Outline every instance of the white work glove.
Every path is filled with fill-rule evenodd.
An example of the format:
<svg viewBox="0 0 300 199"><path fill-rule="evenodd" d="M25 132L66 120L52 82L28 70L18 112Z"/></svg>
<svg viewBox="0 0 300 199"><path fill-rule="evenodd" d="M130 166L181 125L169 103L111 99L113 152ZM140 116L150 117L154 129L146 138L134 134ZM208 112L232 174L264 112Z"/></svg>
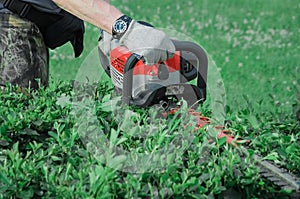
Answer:
<svg viewBox="0 0 300 199"><path fill-rule="evenodd" d="M119 40L113 39L111 35L105 32L104 31L103 38L99 43L99 48L108 56L111 50L118 46L124 46L128 48L130 52L135 53L144 57L146 63L145 64L149 65L164 61L170 58L174 55L175 51L175 47L173 43L169 37L163 32L152 27L146 26L139 23L133 20L130 24L128 29L125 33Z"/></svg>
<svg viewBox="0 0 300 199"><path fill-rule="evenodd" d="M107 31L102 31L101 39L99 40L98 47L108 58L110 55L110 51L119 46L120 46L119 41L120 40L113 39L112 35L106 32Z"/></svg>

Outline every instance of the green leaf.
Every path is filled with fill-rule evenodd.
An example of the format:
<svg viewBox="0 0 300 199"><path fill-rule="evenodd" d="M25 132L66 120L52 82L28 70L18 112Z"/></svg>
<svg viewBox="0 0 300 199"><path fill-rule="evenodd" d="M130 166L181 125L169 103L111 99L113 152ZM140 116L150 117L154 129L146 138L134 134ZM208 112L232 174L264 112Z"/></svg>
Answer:
<svg viewBox="0 0 300 199"><path fill-rule="evenodd" d="M34 194L34 190L31 188L27 190L22 190L18 195L18 197L24 199L28 199L33 198Z"/></svg>
<svg viewBox="0 0 300 199"><path fill-rule="evenodd" d="M226 136L222 137L217 140L218 145L221 146L225 144L226 144L227 140L226 141Z"/></svg>
<svg viewBox="0 0 300 199"><path fill-rule="evenodd" d="M40 134L35 130L28 128L22 131L20 131L20 134L24 135L33 136L39 136Z"/></svg>
<svg viewBox="0 0 300 199"><path fill-rule="evenodd" d="M117 146L127 141L129 139L125 137L122 137L117 141L116 146Z"/></svg>
<svg viewBox="0 0 300 199"><path fill-rule="evenodd" d="M101 111L107 112L111 112L119 109L121 107L119 106L118 105L119 101L120 103L121 97L117 97L115 98L114 98L108 101L101 104L100 107Z"/></svg>
<svg viewBox="0 0 300 199"><path fill-rule="evenodd" d="M123 155L118 155L120 156L116 156L108 160L107 166L111 168L118 169L119 169L126 160L127 158L127 156Z"/></svg>
<svg viewBox="0 0 300 199"><path fill-rule="evenodd" d="M57 98L56 104L62 107L63 108L70 104L71 104L70 99L70 97L65 95L64 93L62 96L61 94L61 96Z"/></svg>
<svg viewBox="0 0 300 199"><path fill-rule="evenodd" d="M4 174L6 173L0 172L0 181L5 184L10 185L12 184L11 180Z"/></svg>
<svg viewBox="0 0 300 199"><path fill-rule="evenodd" d="M264 186L265 184L265 182L261 180L260 179L259 185Z"/></svg>
<svg viewBox="0 0 300 199"><path fill-rule="evenodd" d="M269 154L262 159L264 160L268 160L277 161L278 159L278 153L277 152L273 152Z"/></svg>
<svg viewBox="0 0 300 199"><path fill-rule="evenodd" d="M248 118L248 120L254 129L258 129L259 127L259 123L255 115L249 115Z"/></svg>
<svg viewBox="0 0 300 199"><path fill-rule="evenodd" d="M9 142L5 140L0 140L0 146L5 146L3 147L8 146L9 146Z"/></svg>
<svg viewBox="0 0 300 199"><path fill-rule="evenodd" d="M58 139L58 134L52 131L48 131L48 134L56 140Z"/></svg>
<svg viewBox="0 0 300 199"><path fill-rule="evenodd" d="M61 161L61 158L56 156L51 156L51 159L54 161Z"/></svg>
<svg viewBox="0 0 300 199"><path fill-rule="evenodd" d="M106 95L102 98L102 102L106 102L110 101L111 95L112 94L108 94Z"/></svg>
<svg viewBox="0 0 300 199"><path fill-rule="evenodd" d="M250 157L252 157L254 154L255 153L253 149L247 149L247 151Z"/></svg>
<svg viewBox="0 0 300 199"><path fill-rule="evenodd" d="M116 144L119 133L119 132L114 129L111 129L110 138L110 143L115 144Z"/></svg>
<svg viewBox="0 0 300 199"><path fill-rule="evenodd" d="M292 154L296 152L297 148L293 143L292 145L290 145L286 148L286 152L290 154Z"/></svg>

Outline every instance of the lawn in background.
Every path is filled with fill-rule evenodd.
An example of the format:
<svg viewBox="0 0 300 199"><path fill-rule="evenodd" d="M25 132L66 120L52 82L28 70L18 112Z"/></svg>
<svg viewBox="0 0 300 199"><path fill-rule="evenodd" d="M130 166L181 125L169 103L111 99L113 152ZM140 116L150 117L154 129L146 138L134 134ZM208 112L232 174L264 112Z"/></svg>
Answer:
<svg viewBox="0 0 300 199"><path fill-rule="evenodd" d="M162 1L158 0L147 1L127 0L120 1L115 0L110 1L125 13L138 20L143 20L151 23L158 28L165 28L166 32L173 30L183 33L187 40L192 40L203 46L216 64L226 87L227 105L234 110L240 110L247 106L245 96L252 102L260 102L260 106L255 108L259 111L264 111L276 108L282 109L286 113L292 113L292 105L296 100L296 95L300 92L296 88L298 84L300 71L299 60L299 32L300 17L299 12L300 3L292 0L283 1L277 0L247 0L243 1L235 0L228 1L216 0L211 1L205 0L196 0L182 1L166 0ZM99 29L87 24L86 29L84 54L78 59L73 59L71 46L67 45L51 52L51 76L63 79L74 79L82 63L90 52L95 49L99 35ZM92 64L98 65L100 60L96 59Z"/></svg>

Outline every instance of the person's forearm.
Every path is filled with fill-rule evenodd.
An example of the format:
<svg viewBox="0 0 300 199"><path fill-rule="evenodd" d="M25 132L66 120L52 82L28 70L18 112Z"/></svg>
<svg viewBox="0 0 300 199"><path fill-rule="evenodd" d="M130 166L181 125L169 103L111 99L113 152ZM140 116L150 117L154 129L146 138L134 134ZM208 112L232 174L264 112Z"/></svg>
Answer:
<svg viewBox="0 0 300 199"><path fill-rule="evenodd" d="M53 0L56 4L64 9L69 12L83 20L88 22L108 32L109 33L111 33L112 27L113 24L115 20L121 16L122 16L122 14L119 10L112 6L104 0Z"/></svg>

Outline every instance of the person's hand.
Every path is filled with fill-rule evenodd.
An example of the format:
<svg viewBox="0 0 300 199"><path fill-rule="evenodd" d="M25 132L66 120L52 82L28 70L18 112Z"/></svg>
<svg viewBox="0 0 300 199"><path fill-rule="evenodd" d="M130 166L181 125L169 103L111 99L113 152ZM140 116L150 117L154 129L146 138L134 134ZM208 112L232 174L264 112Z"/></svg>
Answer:
<svg viewBox="0 0 300 199"><path fill-rule="evenodd" d="M143 56L145 60L147 65L149 65L164 61L170 58L174 55L175 51L175 47L173 43L169 37L163 32L152 27L146 26L139 23L135 21L132 21L128 29L125 33L120 39L120 45L126 46L130 51Z"/></svg>
<svg viewBox="0 0 300 199"><path fill-rule="evenodd" d="M113 38L109 33L103 32L102 38L99 43L99 48L108 56L111 50L118 46L125 46L132 52L143 56L147 65L158 63L166 60L170 58L174 55L175 51L175 47L173 43L169 37L163 32L152 27L147 26L139 23L135 21L132 21L128 29L125 33L119 40Z"/></svg>

